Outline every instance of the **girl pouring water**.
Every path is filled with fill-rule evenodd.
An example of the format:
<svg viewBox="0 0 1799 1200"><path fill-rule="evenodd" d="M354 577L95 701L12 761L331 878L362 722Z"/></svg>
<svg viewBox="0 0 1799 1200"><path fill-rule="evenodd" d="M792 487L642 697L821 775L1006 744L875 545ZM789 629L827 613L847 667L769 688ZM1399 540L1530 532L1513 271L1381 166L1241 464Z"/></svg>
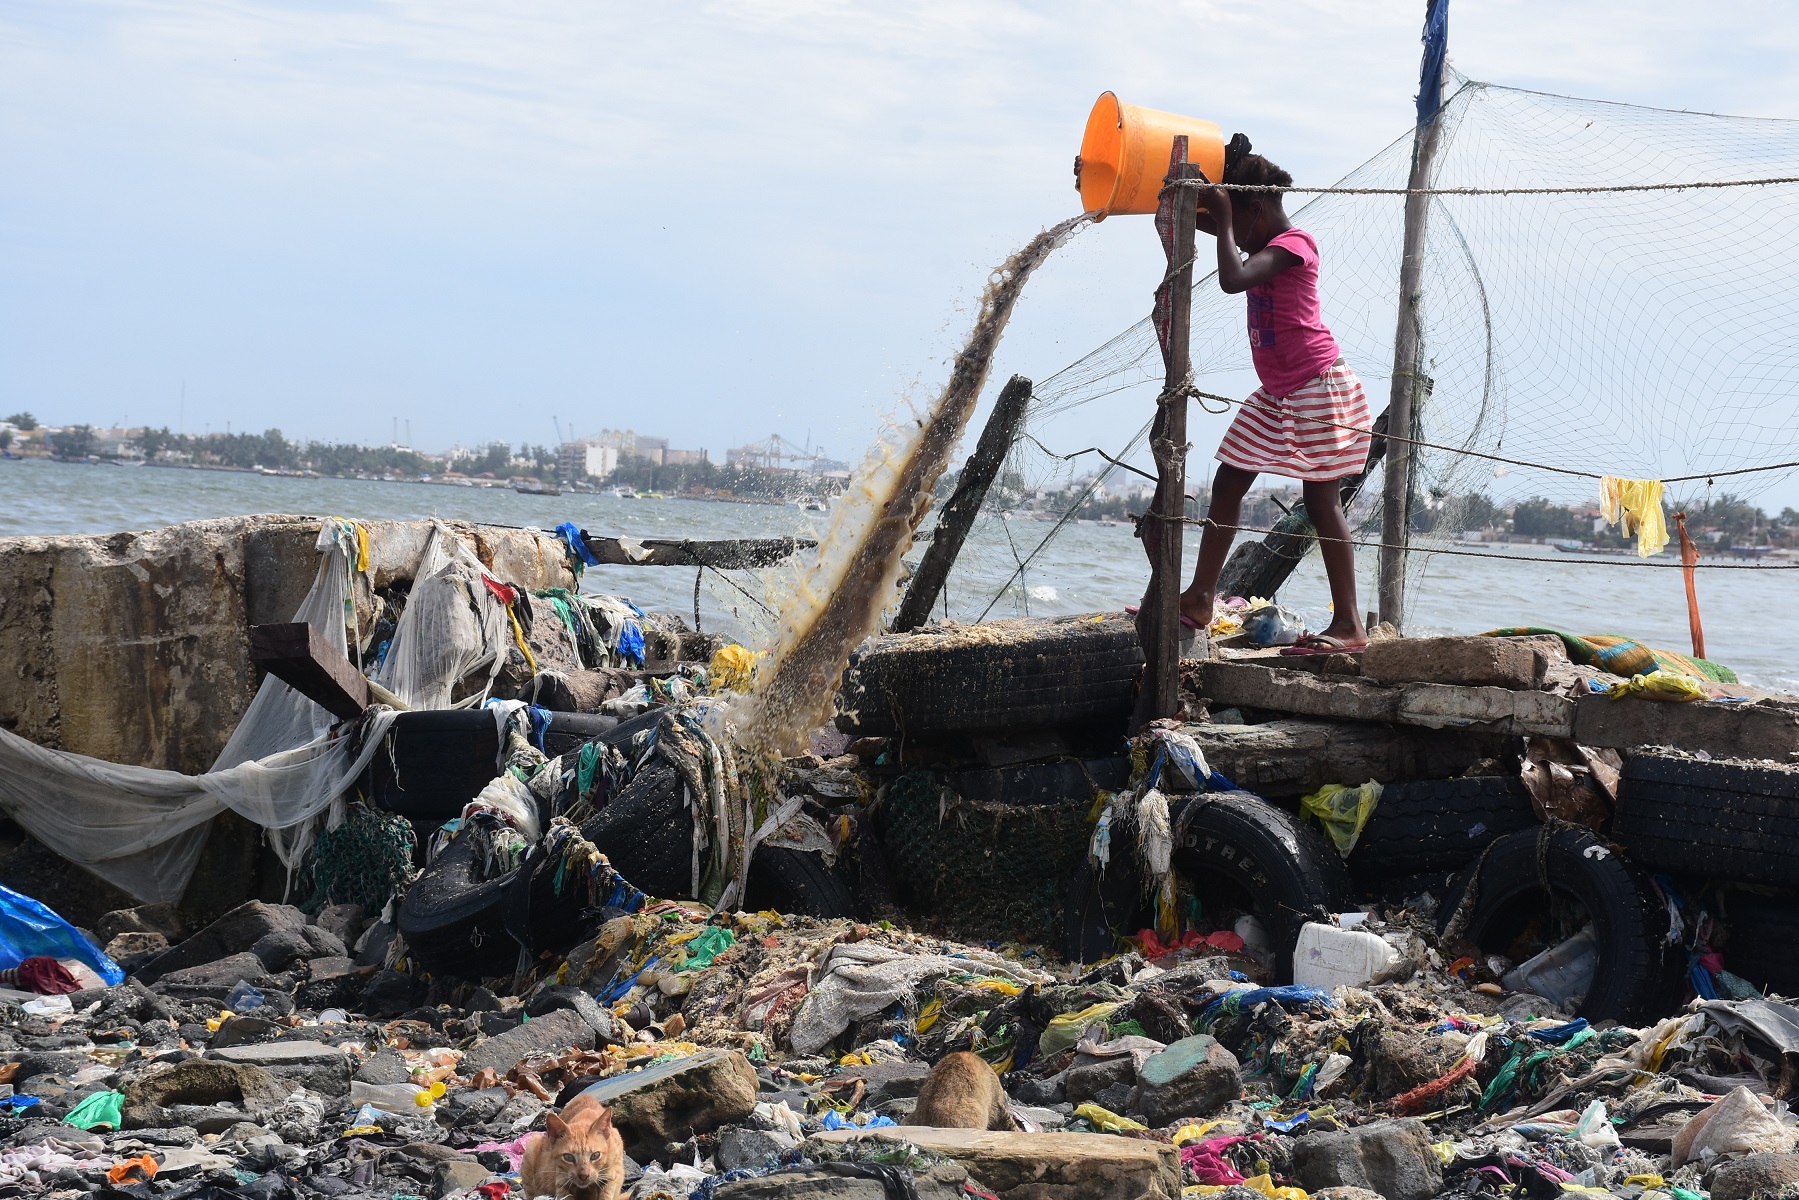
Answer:
<svg viewBox="0 0 1799 1200"><path fill-rule="evenodd" d="M1321 257L1312 235L1294 226L1283 209L1282 192L1203 189L1196 227L1217 237L1217 282L1227 294L1247 293L1248 337L1260 387L1243 403L1216 452L1217 470L1193 580L1180 599L1181 616L1202 630L1212 622L1217 584L1240 521L1241 502L1260 472L1301 480L1307 514L1317 532L1333 601L1334 617L1323 633L1305 635L1283 654L1311 654L1361 650L1368 639L1357 607L1354 554L1338 481L1364 470L1370 444L1370 417L1363 389L1322 319L1318 290ZM1256 153L1239 134L1228 151L1223 183L1288 188L1292 176Z"/></svg>

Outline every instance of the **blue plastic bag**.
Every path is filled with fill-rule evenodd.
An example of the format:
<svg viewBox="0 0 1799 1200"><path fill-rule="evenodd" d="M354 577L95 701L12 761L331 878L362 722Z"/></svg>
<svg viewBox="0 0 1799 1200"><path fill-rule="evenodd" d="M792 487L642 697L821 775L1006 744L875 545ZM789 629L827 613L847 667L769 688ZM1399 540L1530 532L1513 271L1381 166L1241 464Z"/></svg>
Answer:
<svg viewBox="0 0 1799 1200"><path fill-rule="evenodd" d="M55 912L37 900L0 886L0 969L15 968L27 958L44 956L61 959L73 958L93 969L110 987L124 982L124 973L101 949Z"/></svg>

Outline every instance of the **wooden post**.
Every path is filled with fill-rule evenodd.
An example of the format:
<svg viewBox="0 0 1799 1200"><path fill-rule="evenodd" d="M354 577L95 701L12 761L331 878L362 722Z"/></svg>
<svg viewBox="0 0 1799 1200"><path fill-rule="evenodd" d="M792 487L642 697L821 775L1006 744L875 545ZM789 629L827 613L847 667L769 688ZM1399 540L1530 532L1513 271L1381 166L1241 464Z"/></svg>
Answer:
<svg viewBox="0 0 1799 1200"><path fill-rule="evenodd" d="M1421 76L1418 119L1404 217L1398 312L1387 426L1390 433L1383 489L1382 546L1379 553L1379 620L1403 628L1406 559L1409 540L1409 505L1416 470L1412 446L1405 439L1416 438L1417 412L1422 402L1419 367L1421 337L1420 302L1422 268L1431 196L1420 193L1432 186L1442 124L1440 100L1448 0L1428 0L1425 36L1426 50Z"/></svg>
<svg viewBox="0 0 1799 1200"><path fill-rule="evenodd" d="M1182 586L1187 440L1186 429L1190 379L1190 330L1198 190L1194 185L1165 189L1156 218L1169 265L1157 297L1155 323L1161 336L1167 375L1150 441L1159 479L1155 499L1142 527L1151 560L1151 579L1138 622L1146 659L1145 675L1131 723L1133 732L1153 719L1175 716L1179 706L1180 595ZM1176 136L1172 146L1168 184L1203 180L1203 174L1187 160L1187 137Z"/></svg>
<svg viewBox="0 0 1799 1200"><path fill-rule="evenodd" d="M1015 374L1002 390L975 449L963 467L960 478L935 527L932 539L908 587L892 626L895 631L908 631L924 625L944 586L987 493L1011 448L1031 397L1032 380Z"/></svg>

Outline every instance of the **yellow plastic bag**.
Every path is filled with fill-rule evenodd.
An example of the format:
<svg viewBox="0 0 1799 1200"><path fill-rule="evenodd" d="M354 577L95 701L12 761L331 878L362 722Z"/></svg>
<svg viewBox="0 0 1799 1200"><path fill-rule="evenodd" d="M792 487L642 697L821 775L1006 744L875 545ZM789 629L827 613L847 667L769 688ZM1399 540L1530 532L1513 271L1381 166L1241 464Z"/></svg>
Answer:
<svg viewBox="0 0 1799 1200"><path fill-rule="evenodd" d="M1686 702L1705 698L1701 682L1687 675L1658 669L1613 686L1607 694L1614 700L1637 694L1648 699L1675 702Z"/></svg>
<svg viewBox="0 0 1799 1200"><path fill-rule="evenodd" d="M1221 1194L1231 1186L1250 1188L1274 1200L1309 1200L1309 1194L1299 1187L1276 1187L1270 1175L1262 1174L1247 1178L1239 1185L1207 1185L1201 1184L1189 1185L1182 1190L1182 1197L1206 1197Z"/></svg>
<svg viewBox="0 0 1799 1200"><path fill-rule="evenodd" d="M1062 1014L1051 1019L1039 1040L1039 1054L1044 1057L1052 1057L1074 1046L1088 1025L1104 1021L1121 1006L1116 1001L1096 1004L1075 1012Z"/></svg>
<svg viewBox="0 0 1799 1200"><path fill-rule="evenodd" d="M710 679L709 687L712 692L728 690L742 692L747 691L753 675L758 657L756 653L741 645L733 643L722 647L713 654L708 669Z"/></svg>
<svg viewBox="0 0 1799 1200"><path fill-rule="evenodd" d="M1624 534L1636 533L1638 557L1649 557L1659 553L1670 539L1663 510L1663 483L1658 480L1626 479L1605 475L1600 483L1602 517L1609 523L1620 525Z"/></svg>
<svg viewBox="0 0 1799 1200"><path fill-rule="evenodd" d="M1118 1133L1144 1131L1149 1127L1130 1119L1116 1114L1096 1104L1090 1102L1078 1106L1074 1111L1073 1116L1088 1120L1097 1128L1108 1133Z"/></svg>
<svg viewBox="0 0 1799 1200"><path fill-rule="evenodd" d="M1382 784L1371 781L1359 787L1354 788L1341 784L1328 784L1301 799L1302 812L1316 819L1342 857L1348 858L1381 796Z"/></svg>

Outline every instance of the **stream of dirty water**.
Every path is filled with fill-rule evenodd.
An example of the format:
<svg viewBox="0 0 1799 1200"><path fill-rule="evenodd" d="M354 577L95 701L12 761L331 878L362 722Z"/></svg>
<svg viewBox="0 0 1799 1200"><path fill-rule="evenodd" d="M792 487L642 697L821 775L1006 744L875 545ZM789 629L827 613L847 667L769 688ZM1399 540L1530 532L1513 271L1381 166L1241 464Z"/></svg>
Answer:
<svg viewBox="0 0 1799 1200"><path fill-rule="evenodd" d="M1002 334L1028 278L1058 246L1091 218L1083 214L1043 231L998 267L989 279L975 324L939 396L913 425L891 424L869 452L842 498L834 505L830 528L813 557L776 599L775 640L739 713L738 728L763 749L792 753L802 750L807 732L827 723L843 669L856 645L879 629L882 610L892 602L905 555L929 507L932 493L975 408Z"/></svg>

